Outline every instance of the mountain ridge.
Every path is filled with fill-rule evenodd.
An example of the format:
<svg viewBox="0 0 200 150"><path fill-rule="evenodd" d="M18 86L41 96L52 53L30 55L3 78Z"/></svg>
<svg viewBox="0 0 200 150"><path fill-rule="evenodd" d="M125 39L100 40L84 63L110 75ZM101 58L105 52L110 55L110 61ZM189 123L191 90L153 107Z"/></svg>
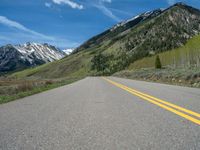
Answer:
<svg viewBox="0 0 200 150"><path fill-rule="evenodd" d="M131 18L124 21L120 22L108 29L99 34L98 34L95 36L91 38L85 42L80 46L74 50L74 54L75 53L81 50L83 46L84 49L85 47L85 46L88 42L89 44L91 40L95 40L97 38L101 36L103 36L107 34L109 34L109 32L115 32L115 30L120 30L119 28L125 26L123 30L122 28L122 31L124 31L136 25L142 21L146 21L145 20L155 16L161 13L162 13L162 9L156 9L152 11L147 11Z"/></svg>

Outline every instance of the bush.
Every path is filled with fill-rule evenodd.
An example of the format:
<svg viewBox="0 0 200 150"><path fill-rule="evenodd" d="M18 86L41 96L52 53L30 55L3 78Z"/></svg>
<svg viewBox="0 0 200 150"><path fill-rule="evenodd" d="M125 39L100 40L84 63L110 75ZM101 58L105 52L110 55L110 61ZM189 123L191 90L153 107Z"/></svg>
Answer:
<svg viewBox="0 0 200 150"><path fill-rule="evenodd" d="M156 70L157 69L161 69L162 67L161 61L160 60L159 55L156 56L155 65Z"/></svg>
<svg viewBox="0 0 200 150"><path fill-rule="evenodd" d="M47 80L46 82L45 80L45 85L52 85L54 82L51 80Z"/></svg>

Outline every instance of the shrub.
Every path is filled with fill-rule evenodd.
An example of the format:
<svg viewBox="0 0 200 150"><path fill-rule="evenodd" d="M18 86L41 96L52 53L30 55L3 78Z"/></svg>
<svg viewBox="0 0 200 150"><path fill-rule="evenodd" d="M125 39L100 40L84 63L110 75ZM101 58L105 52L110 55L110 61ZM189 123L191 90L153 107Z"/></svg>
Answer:
<svg viewBox="0 0 200 150"><path fill-rule="evenodd" d="M51 80L47 80L46 82L45 80L45 85L52 85L54 82Z"/></svg>

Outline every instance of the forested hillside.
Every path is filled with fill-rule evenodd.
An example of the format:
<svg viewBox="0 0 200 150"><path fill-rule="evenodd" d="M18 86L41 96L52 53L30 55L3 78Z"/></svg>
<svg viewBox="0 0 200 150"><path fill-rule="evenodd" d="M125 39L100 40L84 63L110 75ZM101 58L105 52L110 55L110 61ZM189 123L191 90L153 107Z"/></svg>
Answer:
<svg viewBox="0 0 200 150"><path fill-rule="evenodd" d="M180 67L186 67L184 68L193 67L200 67L200 35L198 35L189 40L185 45L179 48L164 52L159 54L160 59L163 66L170 66L175 68ZM137 61L133 63L129 66L129 69L135 69L146 68L150 68L154 67L155 63L156 56L151 56L153 57L147 57Z"/></svg>

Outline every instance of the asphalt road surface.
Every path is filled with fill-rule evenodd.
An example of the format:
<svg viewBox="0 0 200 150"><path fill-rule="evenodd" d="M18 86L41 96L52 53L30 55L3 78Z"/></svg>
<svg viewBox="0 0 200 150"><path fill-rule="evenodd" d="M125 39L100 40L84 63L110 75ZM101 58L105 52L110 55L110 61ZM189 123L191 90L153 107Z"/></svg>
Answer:
<svg viewBox="0 0 200 150"><path fill-rule="evenodd" d="M59 88L28 97L12 102L6 104L0 105L0 149L5 150L152 150L200 150L200 89L175 86L123 79L111 77L107 78L95 77L89 77L75 83Z"/></svg>

